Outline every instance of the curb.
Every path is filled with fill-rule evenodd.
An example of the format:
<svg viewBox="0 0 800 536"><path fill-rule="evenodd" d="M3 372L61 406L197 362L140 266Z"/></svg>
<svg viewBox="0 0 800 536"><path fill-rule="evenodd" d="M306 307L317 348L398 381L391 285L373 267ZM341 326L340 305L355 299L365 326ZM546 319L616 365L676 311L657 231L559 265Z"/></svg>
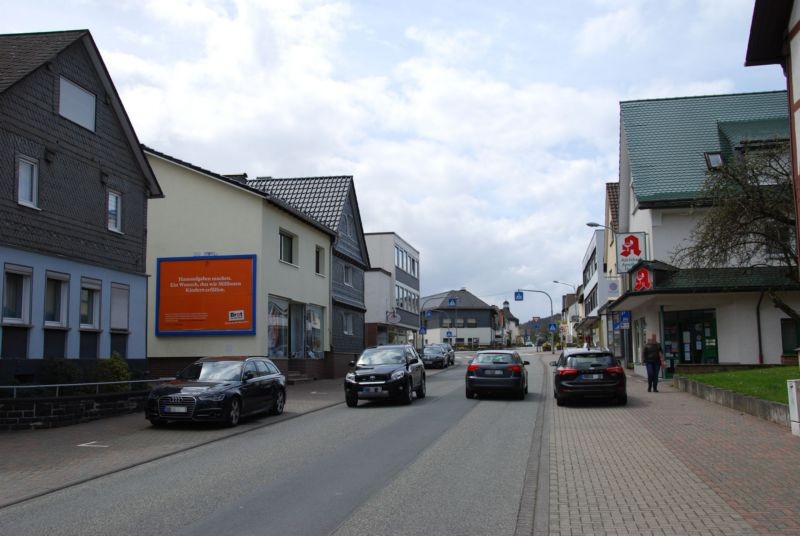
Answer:
<svg viewBox="0 0 800 536"><path fill-rule="evenodd" d="M671 382L676 389L717 404L746 413L790 429L789 405L765 400L732 391L718 388L692 380L686 377L674 376Z"/></svg>

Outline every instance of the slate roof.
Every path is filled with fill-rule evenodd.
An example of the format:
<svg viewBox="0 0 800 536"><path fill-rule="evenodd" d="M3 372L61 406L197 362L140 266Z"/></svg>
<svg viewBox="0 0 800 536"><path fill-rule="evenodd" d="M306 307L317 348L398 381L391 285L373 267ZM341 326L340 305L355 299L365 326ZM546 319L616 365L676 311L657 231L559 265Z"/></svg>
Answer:
<svg viewBox="0 0 800 536"><path fill-rule="evenodd" d="M322 223L338 234L339 225L348 195L353 182L353 176L331 176L329 177L279 178L260 177L256 179L247 181L247 185L279 198Z"/></svg>
<svg viewBox="0 0 800 536"><path fill-rule="evenodd" d="M615 231L618 229L619 203L619 182L613 182L611 183L606 183L606 192L607 206L609 207L610 215L610 223L609 227Z"/></svg>
<svg viewBox="0 0 800 536"><path fill-rule="evenodd" d="M0 35L0 94L45 63L53 59L67 47L88 33L88 30L75 30L71 31L15 34Z"/></svg>
<svg viewBox="0 0 800 536"><path fill-rule="evenodd" d="M633 189L640 204L674 201L690 201L697 198L705 180L707 168L704 152L724 152L727 147L743 140L754 141L758 135L763 140L788 139L788 104L786 91L630 101L621 102L621 133L627 145Z"/></svg>
<svg viewBox="0 0 800 536"><path fill-rule="evenodd" d="M492 309L493 307L478 298L467 290L451 290L449 291L421 298L422 310L445 309ZM448 298L457 298L456 307L448 307Z"/></svg>

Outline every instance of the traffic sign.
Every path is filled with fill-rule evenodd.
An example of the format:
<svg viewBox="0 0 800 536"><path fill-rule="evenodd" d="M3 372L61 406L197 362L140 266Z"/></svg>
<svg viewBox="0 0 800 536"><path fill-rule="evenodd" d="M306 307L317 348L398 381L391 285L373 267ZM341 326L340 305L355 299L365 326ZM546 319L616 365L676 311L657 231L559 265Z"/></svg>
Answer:
<svg viewBox="0 0 800 536"><path fill-rule="evenodd" d="M515 301L523 301L524 297L524 296L522 291L517 291L514 293L514 297Z"/></svg>
<svg viewBox="0 0 800 536"><path fill-rule="evenodd" d="M535 323L534 325L533 323L533 327L535 330L539 330L541 326L539 323Z"/></svg>
<svg viewBox="0 0 800 536"><path fill-rule="evenodd" d="M557 331L557 325L554 323L550 323L548 329L549 332L554 333Z"/></svg>
<svg viewBox="0 0 800 536"><path fill-rule="evenodd" d="M452 337L453 336L453 332L449 330L446 332L446 336L448 337Z"/></svg>
<svg viewBox="0 0 800 536"><path fill-rule="evenodd" d="M456 307L457 303L457 298L448 298L448 307Z"/></svg>
<svg viewBox="0 0 800 536"><path fill-rule="evenodd" d="M419 334L421 335L425 335L427 332L427 328L423 326L419 328Z"/></svg>
<svg viewBox="0 0 800 536"><path fill-rule="evenodd" d="M430 310L426 310L424 313L426 318L431 318L432 316L432 311Z"/></svg>

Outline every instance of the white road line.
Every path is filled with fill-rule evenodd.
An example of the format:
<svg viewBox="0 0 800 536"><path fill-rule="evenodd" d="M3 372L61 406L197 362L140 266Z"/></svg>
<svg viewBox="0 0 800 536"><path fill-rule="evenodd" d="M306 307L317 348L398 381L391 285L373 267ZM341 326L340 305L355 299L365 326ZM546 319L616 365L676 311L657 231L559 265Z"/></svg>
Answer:
<svg viewBox="0 0 800 536"><path fill-rule="evenodd" d="M105 445L97 444L97 441L93 441L87 443L76 445L79 447L87 447L104 448L108 448L109 446L110 445Z"/></svg>

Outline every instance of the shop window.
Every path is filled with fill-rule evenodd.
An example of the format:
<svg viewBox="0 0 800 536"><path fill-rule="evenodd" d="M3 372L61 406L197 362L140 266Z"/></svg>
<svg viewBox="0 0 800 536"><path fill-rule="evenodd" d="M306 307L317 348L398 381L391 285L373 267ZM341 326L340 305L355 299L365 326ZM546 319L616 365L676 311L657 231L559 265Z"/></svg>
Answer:
<svg viewBox="0 0 800 536"><path fill-rule="evenodd" d="M268 302L268 353L270 357L288 357L289 341L289 305L288 301L277 297L270 296Z"/></svg>
<svg viewBox="0 0 800 536"><path fill-rule="evenodd" d="M323 358L323 324L324 320L323 313L323 308L320 306L308 304L305 311L306 317L306 347L307 357L318 358Z"/></svg>

